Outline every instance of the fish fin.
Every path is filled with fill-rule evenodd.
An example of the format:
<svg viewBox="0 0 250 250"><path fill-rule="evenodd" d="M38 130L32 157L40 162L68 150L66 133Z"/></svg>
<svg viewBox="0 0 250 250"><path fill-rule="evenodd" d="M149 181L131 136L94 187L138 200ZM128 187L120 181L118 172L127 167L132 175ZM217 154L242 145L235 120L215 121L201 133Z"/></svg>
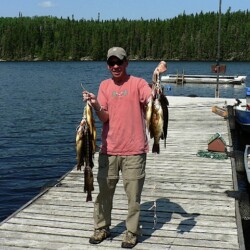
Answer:
<svg viewBox="0 0 250 250"><path fill-rule="evenodd" d="M166 145L167 132L167 130L165 134L163 130L163 132L160 138L163 140L164 140L164 145Z"/></svg>
<svg viewBox="0 0 250 250"><path fill-rule="evenodd" d="M160 153L160 149L159 144L155 144L154 142L152 149L152 153L156 153L159 154Z"/></svg>

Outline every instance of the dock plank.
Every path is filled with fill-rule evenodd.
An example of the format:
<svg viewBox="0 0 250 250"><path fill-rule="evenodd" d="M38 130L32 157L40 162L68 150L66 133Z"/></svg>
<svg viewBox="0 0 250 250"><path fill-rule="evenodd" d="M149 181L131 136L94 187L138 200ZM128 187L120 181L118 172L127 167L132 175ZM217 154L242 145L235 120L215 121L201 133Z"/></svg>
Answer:
<svg viewBox="0 0 250 250"><path fill-rule="evenodd" d="M227 191L234 191L231 162L231 158L220 160L196 156L199 150L207 150L208 140L218 131L229 146L228 121L212 112L212 105L223 106L225 99L176 97L169 97L169 127L166 149L161 141L160 155L149 153L146 170L146 179L142 197L141 211L141 221L142 235L139 242L134 249L171 249L176 250L244 249L239 243L240 238L236 215L236 201L227 195ZM85 202L86 195L83 191L83 173L78 171L74 168L56 185L48 190L25 206L12 216L0 224L0 248L13 250L28 249L97 249L120 249L121 242L125 228L124 220L126 219L127 209L126 196L123 189L123 183L121 179L117 187L112 214L112 239L106 240L99 245L89 245L88 240L93 231L93 202ZM95 189L93 193L93 200L96 196L98 188L95 180ZM94 175L96 176L97 155L95 159ZM227 103L235 101L231 99L226 99ZM154 210L154 203L156 207L156 214Z"/></svg>

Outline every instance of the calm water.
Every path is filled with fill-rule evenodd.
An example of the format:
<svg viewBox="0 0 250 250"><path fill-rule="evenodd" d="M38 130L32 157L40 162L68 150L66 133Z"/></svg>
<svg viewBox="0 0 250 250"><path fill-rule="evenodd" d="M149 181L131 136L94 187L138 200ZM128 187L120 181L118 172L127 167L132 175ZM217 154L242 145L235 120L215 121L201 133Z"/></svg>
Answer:
<svg viewBox="0 0 250 250"><path fill-rule="evenodd" d="M40 192L43 187L52 183L68 171L72 169L76 163L75 156L75 130L81 119L84 106L81 95L81 82L87 90L96 93L101 80L110 76L104 62L0 62L0 69L0 222ZM171 91L166 92L167 95L184 96L191 94L204 97L214 97L215 85L190 85L183 86L172 85ZM185 70L186 74L210 74L211 63L191 62L168 62L168 73ZM149 82L151 81L152 73L158 62L131 62L128 69L129 73L145 78ZM227 75L247 75L247 86L250 85L250 63L227 63ZM245 86L226 86L220 86L220 97L229 98L245 98ZM100 138L100 124L97 122L98 132L98 138Z"/></svg>

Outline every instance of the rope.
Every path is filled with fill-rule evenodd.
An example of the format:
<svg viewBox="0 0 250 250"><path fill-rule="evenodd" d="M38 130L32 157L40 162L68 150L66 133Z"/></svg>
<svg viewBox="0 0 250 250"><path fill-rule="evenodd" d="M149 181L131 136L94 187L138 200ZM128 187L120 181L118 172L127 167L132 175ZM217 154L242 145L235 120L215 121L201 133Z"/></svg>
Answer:
<svg viewBox="0 0 250 250"><path fill-rule="evenodd" d="M153 227L152 229L156 229L157 221L157 203L155 198L153 206L147 210L151 210L154 209L154 210L153 224L154 222ZM154 197L157 197L155 196L156 192L156 186L155 177L154 179L153 194ZM155 171L156 173L155 167L156 165L155 161L156 157L156 153L154 153L154 177L155 175Z"/></svg>
<svg viewBox="0 0 250 250"><path fill-rule="evenodd" d="M208 158L221 160L226 159L228 159L228 155L225 153L214 152L208 151L200 150L197 152L197 156L202 157Z"/></svg>

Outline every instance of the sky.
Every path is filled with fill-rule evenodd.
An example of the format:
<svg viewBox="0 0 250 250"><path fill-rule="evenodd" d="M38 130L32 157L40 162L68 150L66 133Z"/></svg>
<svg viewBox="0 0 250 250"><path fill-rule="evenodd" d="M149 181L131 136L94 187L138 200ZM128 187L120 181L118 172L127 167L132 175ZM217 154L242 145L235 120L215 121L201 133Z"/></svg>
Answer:
<svg viewBox="0 0 250 250"><path fill-rule="evenodd" d="M170 19L184 13L188 15L203 12L203 13L212 12L218 12L220 0L1 0L0 13L0 17L18 17L20 12L24 16L34 17L35 16L52 16L60 18L70 18L74 17L75 20L85 19L86 20L94 19L107 20L124 18L130 20L135 20L142 19L146 20L153 19ZM250 0L221 0L221 10L223 14L231 7L231 12L250 10Z"/></svg>

